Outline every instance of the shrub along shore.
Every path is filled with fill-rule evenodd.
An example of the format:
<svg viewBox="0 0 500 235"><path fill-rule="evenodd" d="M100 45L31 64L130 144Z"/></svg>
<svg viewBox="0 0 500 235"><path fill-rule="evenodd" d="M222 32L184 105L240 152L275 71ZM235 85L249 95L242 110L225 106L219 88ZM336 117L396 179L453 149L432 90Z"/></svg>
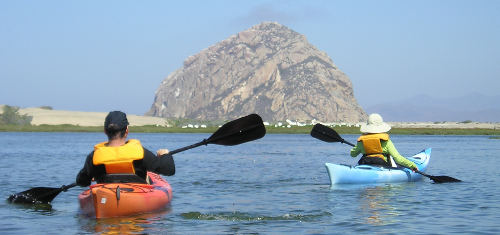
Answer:
<svg viewBox="0 0 500 235"><path fill-rule="evenodd" d="M500 135L500 129L470 128L393 128L388 132L391 134L416 135L485 135L496 136ZM0 125L0 132L103 132L103 127L89 126L91 127L63 124L65 125ZM215 126L211 126L204 128L193 128L171 127L166 127L150 125L144 126L130 126L130 131L136 133L213 133L219 128ZM282 127L266 126L267 133L282 134L309 134L313 126L309 125L300 127L296 126L290 128ZM359 127L345 127L334 127L332 128L341 134L359 134Z"/></svg>

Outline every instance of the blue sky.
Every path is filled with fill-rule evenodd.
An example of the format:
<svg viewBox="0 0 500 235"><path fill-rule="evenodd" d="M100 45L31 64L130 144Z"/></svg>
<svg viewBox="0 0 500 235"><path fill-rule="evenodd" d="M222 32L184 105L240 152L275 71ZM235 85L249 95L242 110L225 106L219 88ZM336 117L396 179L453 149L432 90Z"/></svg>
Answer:
<svg viewBox="0 0 500 235"><path fill-rule="evenodd" d="M334 62L352 81L356 98L363 107L424 94L437 97L451 97L474 93L489 95L500 95L500 1L473 0L367 1L292 1L240 1L234 0L220 1L126 1L122 0L52 1L2 0L0 6L0 103L24 107L51 106L55 109L106 112L112 110L121 110L131 114L144 114L152 105L156 89L164 78L181 67L184 59L232 35L265 21L276 21L306 36L310 43L328 54Z"/></svg>

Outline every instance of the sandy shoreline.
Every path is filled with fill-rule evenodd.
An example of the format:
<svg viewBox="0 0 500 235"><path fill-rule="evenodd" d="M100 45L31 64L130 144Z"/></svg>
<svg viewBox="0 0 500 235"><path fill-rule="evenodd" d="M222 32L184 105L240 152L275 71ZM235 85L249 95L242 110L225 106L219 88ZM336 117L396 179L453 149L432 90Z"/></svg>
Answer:
<svg viewBox="0 0 500 235"><path fill-rule="evenodd" d="M53 110L38 108L23 108L19 110L19 114L26 114L33 117L32 125L40 125L44 124L51 125L59 125L66 124L84 126L102 126L107 112L87 112L75 111ZM474 129L478 128L483 129L500 129L500 123L489 123L469 122L470 123L457 122L389 122L393 128L445 128ZM157 125L158 126L168 126L167 119L163 118L146 116L132 115L127 115L131 126ZM0 113L3 112L2 105L0 105Z"/></svg>
<svg viewBox="0 0 500 235"><path fill-rule="evenodd" d="M19 110L19 114L31 116L33 117L31 124L34 125L40 125L44 124L51 125L59 125L66 124L84 126L103 126L107 112L84 112L76 111L54 110L35 108L24 108ZM168 125L167 120L163 118L146 116L132 115L127 115L127 117L131 126L140 126L149 125L166 126ZM3 108L0 112L3 112Z"/></svg>

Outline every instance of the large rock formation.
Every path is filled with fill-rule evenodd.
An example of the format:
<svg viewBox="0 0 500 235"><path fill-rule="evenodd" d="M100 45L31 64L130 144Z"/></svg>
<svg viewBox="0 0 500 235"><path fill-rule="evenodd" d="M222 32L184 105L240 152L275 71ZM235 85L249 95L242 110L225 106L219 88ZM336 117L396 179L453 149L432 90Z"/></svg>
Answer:
<svg viewBox="0 0 500 235"><path fill-rule="evenodd" d="M340 121L355 122L367 119L365 113L354 98L351 80L337 68L327 54L318 50L307 41L306 37L280 24L265 22L232 36L186 59L183 67L168 76L161 84L156 93L155 101L147 115L159 116L169 118L186 118L206 120L228 120L252 113L256 113L262 116L264 120L272 121L287 120L316 120L326 122Z"/></svg>

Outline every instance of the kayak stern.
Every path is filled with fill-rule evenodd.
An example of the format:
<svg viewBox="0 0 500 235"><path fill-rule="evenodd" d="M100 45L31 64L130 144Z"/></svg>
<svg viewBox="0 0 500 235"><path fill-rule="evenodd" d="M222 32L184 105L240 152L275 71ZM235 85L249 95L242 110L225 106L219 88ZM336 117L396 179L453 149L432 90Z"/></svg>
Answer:
<svg viewBox="0 0 500 235"><path fill-rule="evenodd" d="M81 193L78 197L82 213L88 216L98 218L104 218L125 216L156 211L165 207L172 200L172 190L168 182L155 173L147 172L153 184L123 183L111 183L91 185L89 189Z"/></svg>
<svg viewBox="0 0 500 235"><path fill-rule="evenodd" d="M411 182L421 180L423 176L409 169L401 167L393 168L368 165L361 165L353 166L329 163L325 163L330 180L331 185L340 184L362 184L375 183L398 182ZM406 159L413 161L421 172L425 171L429 162L431 153L431 148L428 148L415 155Z"/></svg>

